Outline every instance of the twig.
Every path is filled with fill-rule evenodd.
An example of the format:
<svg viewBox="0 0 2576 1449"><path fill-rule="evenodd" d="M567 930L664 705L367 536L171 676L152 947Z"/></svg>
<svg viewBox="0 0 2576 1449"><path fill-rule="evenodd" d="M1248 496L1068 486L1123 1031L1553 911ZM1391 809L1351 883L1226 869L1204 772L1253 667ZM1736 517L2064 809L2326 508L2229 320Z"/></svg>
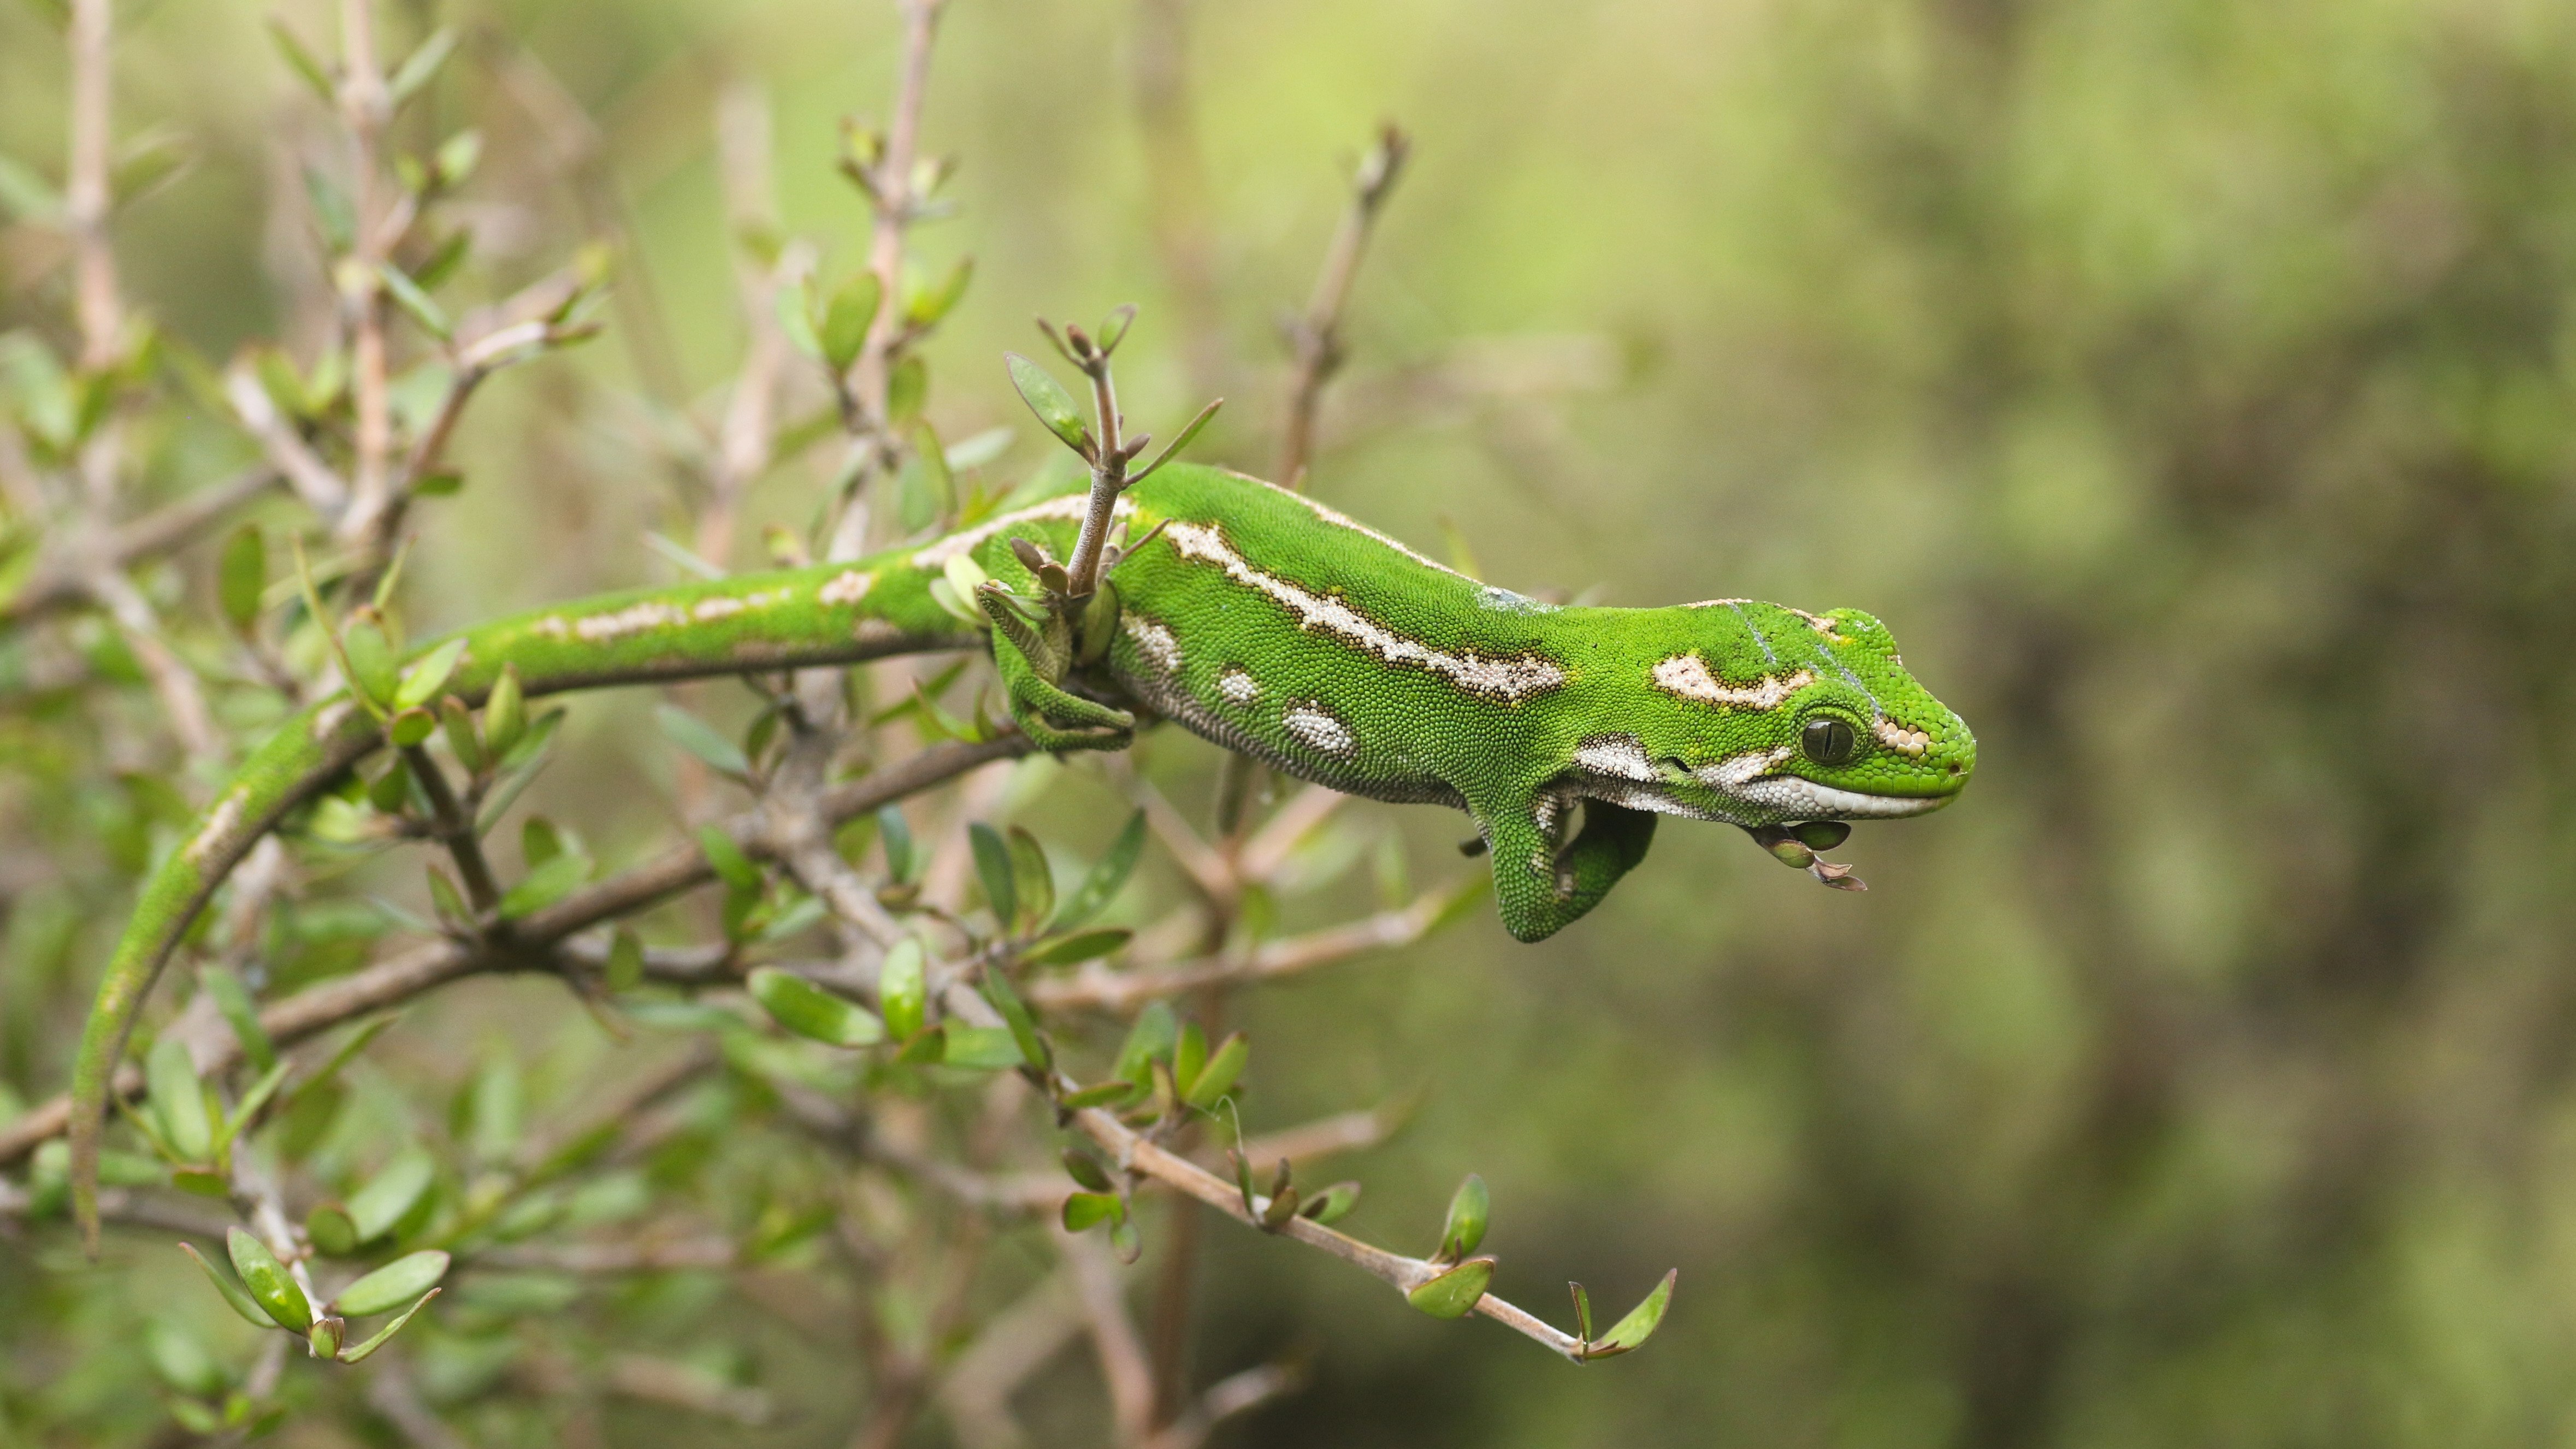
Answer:
<svg viewBox="0 0 2576 1449"><path fill-rule="evenodd" d="M1057 1230L1057 1246L1073 1282L1111 1401L1117 1442L1140 1449L1152 1432L1156 1397L1155 1373L1127 1306L1120 1272L1099 1241L1087 1235L1067 1235Z"/></svg>
<svg viewBox="0 0 2576 1449"><path fill-rule="evenodd" d="M1247 1213L1240 1189L1136 1132L1102 1109L1090 1108L1073 1113L1072 1125L1108 1153L1120 1167L1162 1183L1248 1226L1260 1226L1254 1215L1267 1207L1267 1197L1254 1195L1251 1213ZM1364 1270L1401 1291L1408 1292L1442 1272L1442 1266L1378 1248L1302 1217L1292 1216L1274 1232L1318 1249ZM1574 1361L1581 1362L1581 1341L1488 1292L1478 1299L1473 1311L1503 1324Z"/></svg>
<svg viewBox="0 0 2576 1449"><path fill-rule="evenodd" d="M988 1319L978 1337L951 1363L937 1392L948 1420L966 1449L1017 1449L1026 1443L1026 1434L1012 1418L1007 1404L1013 1392L1047 1363L1080 1330L1082 1307L1069 1281L1070 1273L1061 1271L1045 1279L1005 1310Z"/></svg>
<svg viewBox="0 0 2576 1449"><path fill-rule="evenodd" d="M334 530L345 540L369 539L379 545L378 527L392 505L391 453L393 444L385 297L378 268L385 263L386 247L382 141L392 102L378 62L371 0L343 0L340 6L344 65L338 100L351 139L356 221L355 252L343 304L352 333L351 385L355 419L351 505Z"/></svg>
<svg viewBox="0 0 2576 1449"><path fill-rule="evenodd" d="M1410 148L1409 136L1388 123L1354 175L1351 200L1338 227L1304 314L1287 327L1294 366L1273 477L1283 486L1300 489L1311 457L1314 423L1323 389L1342 361L1340 319L1377 216L1397 178Z"/></svg>
<svg viewBox="0 0 2576 1449"><path fill-rule="evenodd" d="M224 741L215 724L196 674L170 647L156 613L127 576L112 567L95 569L84 585L114 621L162 704L173 730L192 761L209 768L219 766L225 755Z"/></svg>
<svg viewBox="0 0 2576 1449"><path fill-rule="evenodd" d="M494 911L501 897L501 890L485 857L473 815L458 800L439 765L423 746L410 746L401 750L402 759L420 785L431 806L433 835L446 848L457 867L473 910L480 916Z"/></svg>
<svg viewBox="0 0 2576 1449"><path fill-rule="evenodd" d="M1072 975L1029 982L1024 991L1031 1003L1047 1009L1098 1008L1120 1013L1201 987L1241 984L1291 975L1369 952L1408 944L1421 938L1463 895L1484 889L1483 878L1472 876L1422 896L1401 909L1380 912L1358 921L1267 942L1247 953L1145 971L1120 972L1095 962Z"/></svg>
<svg viewBox="0 0 2576 1449"><path fill-rule="evenodd" d="M70 130L65 199L65 222L74 255L76 304L82 343L81 361L84 367L103 370L115 361L123 319L109 222L113 203L111 190L112 0L74 0L68 32L71 85Z"/></svg>
<svg viewBox="0 0 2576 1449"><path fill-rule="evenodd" d="M883 155L866 173L874 220L869 266L879 282L878 310L850 372L848 384L860 404L865 432L853 441L853 455L845 469L847 493L828 544L826 559L835 561L858 557L867 548L871 514L865 501L869 482L889 466L899 450L888 419L888 392L894 352L901 339L903 257L909 228L918 217L922 198L915 193L919 136L934 38L944 0L898 0L905 27L904 47Z"/></svg>

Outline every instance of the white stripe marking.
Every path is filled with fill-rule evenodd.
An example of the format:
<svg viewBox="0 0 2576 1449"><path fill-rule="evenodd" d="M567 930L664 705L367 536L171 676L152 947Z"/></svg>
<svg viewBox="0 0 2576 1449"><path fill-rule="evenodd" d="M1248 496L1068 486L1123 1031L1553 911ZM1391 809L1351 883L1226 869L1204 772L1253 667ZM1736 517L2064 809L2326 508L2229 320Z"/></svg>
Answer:
<svg viewBox="0 0 2576 1449"><path fill-rule="evenodd" d="M1677 696L1719 706L1750 708L1765 711L1779 708L1792 694L1816 682L1812 672L1802 669L1786 676L1767 676L1753 685L1731 686L1718 679L1697 653L1688 653L1665 658L1652 667L1651 678L1656 687Z"/></svg>
<svg viewBox="0 0 2576 1449"><path fill-rule="evenodd" d="M1230 544L1216 525L1173 521L1163 530L1182 558L1217 564L1229 577L1273 598L1295 617L1300 627L1332 633L1390 662L1424 667L1475 693L1513 702L1557 689L1565 683L1565 673L1556 663L1534 655L1492 659L1476 653L1453 654L1432 648L1389 629L1339 599L1313 593L1302 586L1251 566Z"/></svg>

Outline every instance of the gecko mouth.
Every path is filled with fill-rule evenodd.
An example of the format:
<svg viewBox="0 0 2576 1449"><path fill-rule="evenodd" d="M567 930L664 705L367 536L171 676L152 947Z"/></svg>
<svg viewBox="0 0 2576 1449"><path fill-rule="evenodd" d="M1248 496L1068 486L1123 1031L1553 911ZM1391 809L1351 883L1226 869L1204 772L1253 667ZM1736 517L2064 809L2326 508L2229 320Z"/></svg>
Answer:
<svg viewBox="0 0 2576 1449"><path fill-rule="evenodd" d="M1845 790L1790 776L1772 776L1729 786L1727 792L1744 801L1779 811L1784 818L1807 820L1838 819L1843 820L1890 819L1921 815L1943 808L1956 798L1956 792L1929 796L1878 795Z"/></svg>

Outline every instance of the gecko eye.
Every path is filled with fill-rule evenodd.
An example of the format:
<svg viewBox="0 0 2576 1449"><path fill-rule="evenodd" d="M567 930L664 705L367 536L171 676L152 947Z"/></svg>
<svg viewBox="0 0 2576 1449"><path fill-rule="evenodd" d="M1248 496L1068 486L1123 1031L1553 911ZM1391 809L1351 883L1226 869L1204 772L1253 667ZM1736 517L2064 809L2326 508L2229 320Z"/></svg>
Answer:
<svg viewBox="0 0 2576 1449"><path fill-rule="evenodd" d="M1801 731L1801 747L1805 755L1816 763L1831 766L1850 762L1856 750L1857 736L1852 727L1843 720L1827 716L1811 719Z"/></svg>

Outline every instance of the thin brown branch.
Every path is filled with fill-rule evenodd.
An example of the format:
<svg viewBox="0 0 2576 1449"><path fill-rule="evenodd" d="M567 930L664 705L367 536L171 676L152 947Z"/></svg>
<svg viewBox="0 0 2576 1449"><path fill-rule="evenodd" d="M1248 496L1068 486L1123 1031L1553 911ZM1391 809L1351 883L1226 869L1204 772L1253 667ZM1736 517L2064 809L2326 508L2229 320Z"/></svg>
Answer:
<svg viewBox="0 0 2576 1449"><path fill-rule="evenodd" d="M1256 1215L1267 1207L1268 1198L1255 1194L1248 1212L1239 1188L1141 1135L1104 1110L1093 1108L1073 1113L1071 1125L1107 1152L1118 1166L1168 1186L1245 1225L1259 1227ZM1442 1271L1442 1266L1382 1249L1301 1217L1292 1216L1274 1232L1344 1260L1407 1294ZM1488 1292L1479 1299L1472 1311L1502 1323L1570 1359L1581 1361L1582 1342Z"/></svg>
<svg viewBox="0 0 2576 1449"><path fill-rule="evenodd" d="M349 485L310 448L277 407L247 362L236 362L226 371L225 394L239 420L305 504L326 519L337 519L348 508Z"/></svg>
<svg viewBox="0 0 2576 1449"><path fill-rule="evenodd" d="M1323 389L1343 360L1340 332L1342 315L1378 214L1402 168L1411 141L1391 123L1382 128L1377 144L1363 159L1353 179L1351 201L1340 222L1304 313L1288 327L1293 367L1279 449L1272 476L1285 487L1301 487L1311 456L1315 420Z"/></svg>
<svg viewBox="0 0 2576 1449"><path fill-rule="evenodd" d="M937 1393L949 1423L966 1449L1021 1449L1028 1437L1009 1412L1009 1398L1018 1388L1047 1364L1082 1327L1082 1307L1065 1271L1046 1278L1009 1307L988 1319L974 1341L950 1364Z"/></svg>
<svg viewBox="0 0 2576 1449"><path fill-rule="evenodd" d="M831 561L854 558L868 550L871 516L865 500L871 481L890 468L900 449L890 430L888 392L895 355L903 339L902 269L908 233L926 199L915 191L920 134L934 40L944 0L898 0L906 34L883 155L869 170L869 189L874 216L869 266L879 283L879 308L845 383L858 402L865 432L853 442L854 454L844 471L850 482L825 555Z"/></svg>
<svg viewBox="0 0 2576 1449"><path fill-rule="evenodd" d="M447 849L459 872L473 910L480 916L496 909L502 893L483 852L474 817L457 798L436 761L423 746L411 746L400 751L404 762L420 785L431 806L433 836Z"/></svg>
<svg viewBox="0 0 2576 1449"><path fill-rule="evenodd" d="M74 256L76 306L82 343L82 366L102 370L115 362L123 320L109 220L113 205L111 189L113 0L74 0L68 30L71 83L70 131L64 216Z"/></svg>
<svg viewBox="0 0 2576 1449"><path fill-rule="evenodd" d="M1092 1008L1123 1012L1201 987L1244 984L1292 975L1369 952L1405 945L1421 938L1463 895L1483 889L1483 878L1472 876L1420 897L1403 908L1376 913L1361 920L1264 943L1248 952L1144 971L1119 971L1097 962L1071 975L1030 982L1024 990L1031 1003L1049 1010Z"/></svg>
<svg viewBox="0 0 2576 1449"><path fill-rule="evenodd" d="M1140 1449L1152 1435L1156 1398L1154 1370L1127 1305L1121 1272L1100 1241L1088 1235L1069 1235L1056 1233L1058 1250L1070 1274L1110 1399L1116 1439L1120 1445Z"/></svg>
<svg viewBox="0 0 2576 1449"><path fill-rule="evenodd" d="M223 736L215 724L197 676L169 644L155 611L127 576L115 568L99 568L86 580L86 588L113 620L162 705L172 730L193 762L209 768L219 767L226 754Z"/></svg>

